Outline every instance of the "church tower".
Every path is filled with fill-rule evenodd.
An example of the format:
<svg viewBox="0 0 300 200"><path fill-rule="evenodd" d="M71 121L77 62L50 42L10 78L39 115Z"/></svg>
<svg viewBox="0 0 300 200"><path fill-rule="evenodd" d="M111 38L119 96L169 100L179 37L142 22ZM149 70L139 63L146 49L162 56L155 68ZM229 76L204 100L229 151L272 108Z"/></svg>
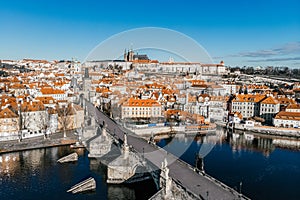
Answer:
<svg viewBox="0 0 300 200"><path fill-rule="evenodd" d="M84 98L89 101L90 101L89 96L89 92L91 88L91 78L89 76L89 70L86 66L86 68L84 68L83 86Z"/></svg>
<svg viewBox="0 0 300 200"><path fill-rule="evenodd" d="M129 60L130 62L133 61L134 53L135 52L131 49L129 52L129 56L128 54Z"/></svg>
<svg viewBox="0 0 300 200"><path fill-rule="evenodd" d="M125 48L124 53L124 61L128 62L126 61L128 61L128 56Z"/></svg>

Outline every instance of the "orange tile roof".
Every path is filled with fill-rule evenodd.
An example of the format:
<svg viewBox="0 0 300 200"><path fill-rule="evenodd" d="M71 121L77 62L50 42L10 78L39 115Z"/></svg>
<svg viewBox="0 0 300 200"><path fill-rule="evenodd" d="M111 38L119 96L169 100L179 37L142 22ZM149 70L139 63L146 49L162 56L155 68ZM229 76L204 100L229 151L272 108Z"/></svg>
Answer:
<svg viewBox="0 0 300 200"><path fill-rule="evenodd" d="M221 101L225 102L226 101L226 97L224 96L210 96L210 100L213 101Z"/></svg>
<svg viewBox="0 0 300 200"><path fill-rule="evenodd" d="M0 118L16 118L19 116L17 114L12 111L8 108L4 108L1 112L0 110Z"/></svg>
<svg viewBox="0 0 300 200"><path fill-rule="evenodd" d="M15 83L10 86L9 87L9 88L14 89L26 89L26 86L23 84L17 83Z"/></svg>
<svg viewBox="0 0 300 200"><path fill-rule="evenodd" d="M48 110L48 114L57 114L57 109L55 108L50 108L52 107L48 108L47 112Z"/></svg>
<svg viewBox="0 0 300 200"><path fill-rule="evenodd" d="M192 103L197 101L197 97L195 96L190 95L192 94L188 94L188 102L191 103Z"/></svg>
<svg viewBox="0 0 300 200"><path fill-rule="evenodd" d="M150 89L163 89L167 87L161 84L155 83L151 84L145 84L146 87Z"/></svg>
<svg viewBox="0 0 300 200"><path fill-rule="evenodd" d="M28 112L41 111L45 110L44 104L40 101L34 101L28 102L26 101L22 103L21 106L21 111L24 112Z"/></svg>
<svg viewBox="0 0 300 200"><path fill-rule="evenodd" d="M62 86L69 83L71 81L57 81L59 82L54 82L54 86L58 86L56 87Z"/></svg>
<svg viewBox="0 0 300 200"><path fill-rule="evenodd" d="M153 98L157 100L159 97L159 93L157 92L153 92L150 97L152 100Z"/></svg>
<svg viewBox="0 0 300 200"><path fill-rule="evenodd" d="M51 96L47 96L45 97L36 97L35 99L42 102L44 104L52 104L56 102L56 100Z"/></svg>
<svg viewBox="0 0 300 200"><path fill-rule="evenodd" d="M165 114L168 116L179 114L180 115L181 110L176 110L168 109Z"/></svg>
<svg viewBox="0 0 300 200"><path fill-rule="evenodd" d="M101 82L101 80L92 80L92 84L100 84Z"/></svg>
<svg viewBox="0 0 300 200"><path fill-rule="evenodd" d="M14 97L9 96L5 95L4 94L1 98L1 103L0 101L1 105L2 106L6 106L4 105L10 104L12 106L16 106L17 102L16 104L16 98Z"/></svg>
<svg viewBox="0 0 300 200"><path fill-rule="evenodd" d="M300 109L300 104L289 104L286 109Z"/></svg>
<svg viewBox="0 0 300 200"><path fill-rule="evenodd" d="M295 120L299 121L298 120L300 121L300 113L298 112L292 112L280 111L275 117L275 119L291 120Z"/></svg>
<svg viewBox="0 0 300 200"><path fill-rule="evenodd" d="M52 94L64 94L66 93L62 90L56 89L49 87L45 87L40 90L43 95Z"/></svg>
<svg viewBox="0 0 300 200"><path fill-rule="evenodd" d="M169 94L170 95L174 93L175 92L171 89L162 89L162 93L165 94Z"/></svg>
<svg viewBox="0 0 300 200"><path fill-rule="evenodd" d="M245 86L249 89L269 89L269 87L265 85L260 85L253 84Z"/></svg>
<svg viewBox="0 0 300 200"><path fill-rule="evenodd" d="M257 94L238 94L233 100L233 102L253 102L257 103L264 99L266 97L265 95Z"/></svg>
<svg viewBox="0 0 300 200"><path fill-rule="evenodd" d="M110 93L113 92L106 87L97 87L96 90L97 93Z"/></svg>
<svg viewBox="0 0 300 200"><path fill-rule="evenodd" d="M299 93L300 92L300 88L295 88L297 89L293 89L293 90L295 93Z"/></svg>
<svg viewBox="0 0 300 200"><path fill-rule="evenodd" d="M268 97L261 101L261 103L266 104L279 104L279 102L271 96Z"/></svg>
<svg viewBox="0 0 300 200"><path fill-rule="evenodd" d="M24 99L22 100L27 99L25 98L31 96L28 94L23 94L25 95L20 95L16 97L19 99Z"/></svg>
<svg viewBox="0 0 300 200"><path fill-rule="evenodd" d="M55 76L57 77L61 77L66 76L62 73L56 73Z"/></svg>
<svg viewBox="0 0 300 200"><path fill-rule="evenodd" d="M142 64L146 63L150 63L150 60L134 60L131 62L136 63L144 63Z"/></svg>
<svg viewBox="0 0 300 200"><path fill-rule="evenodd" d="M0 82L5 83L10 83L10 80L6 78L0 78Z"/></svg>
<svg viewBox="0 0 300 200"><path fill-rule="evenodd" d="M277 101L281 104L295 104L295 100L294 99L290 99L286 97L279 97L281 98L277 98Z"/></svg>
<svg viewBox="0 0 300 200"><path fill-rule="evenodd" d="M193 88L193 86L195 86L199 87L204 86L202 87L207 87L207 85L206 85L204 80L188 80L188 82L190 82Z"/></svg>
<svg viewBox="0 0 300 200"><path fill-rule="evenodd" d="M130 98L127 102L122 105L126 106L139 107L147 107L156 106L160 106L160 105L156 100L150 99L140 99Z"/></svg>
<svg viewBox="0 0 300 200"><path fill-rule="evenodd" d="M16 82L14 83L18 82L19 84L20 80L19 80L15 77L12 79L11 78L11 82Z"/></svg>

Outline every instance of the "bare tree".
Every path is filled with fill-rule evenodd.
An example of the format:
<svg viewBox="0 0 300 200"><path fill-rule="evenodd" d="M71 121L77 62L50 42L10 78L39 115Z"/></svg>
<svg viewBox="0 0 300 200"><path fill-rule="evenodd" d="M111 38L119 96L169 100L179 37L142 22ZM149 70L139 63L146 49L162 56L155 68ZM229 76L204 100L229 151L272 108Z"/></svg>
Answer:
<svg viewBox="0 0 300 200"><path fill-rule="evenodd" d="M29 115L28 111L29 113L28 105L26 104L21 104L20 107L20 130L29 128L27 126L29 123Z"/></svg>
<svg viewBox="0 0 300 200"><path fill-rule="evenodd" d="M40 123L37 124L37 128L38 127L40 131L44 131L44 137L46 137L46 130L48 127L48 123L49 119L48 115L47 110L43 111L46 113L42 113L39 117L39 119L38 119Z"/></svg>
<svg viewBox="0 0 300 200"><path fill-rule="evenodd" d="M74 120L74 110L70 104L69 105L65 105L57 108L58 114L58 122L61 126L61 130L63 130L64 137L66 137L66 130L72 129L73 128Z"/></svg>

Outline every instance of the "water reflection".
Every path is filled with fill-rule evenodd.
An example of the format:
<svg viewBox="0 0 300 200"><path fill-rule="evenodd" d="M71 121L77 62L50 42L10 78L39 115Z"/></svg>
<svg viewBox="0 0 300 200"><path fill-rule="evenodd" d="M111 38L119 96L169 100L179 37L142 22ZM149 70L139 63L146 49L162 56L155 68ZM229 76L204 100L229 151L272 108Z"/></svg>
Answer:
<svg viewBox="0 0 300 200"><path fill-rule="evenodd" d="M186 151L179 157L185 161L199 168L204 165L204 171L214 177L228 185L236 190L240 190L240 182L242 182L242 192L253 199L299 199L300 193L298 186L300 178L300 150L299 139L294 138L272 137L268 138L266 136L243 131L234 133L218 128L215 135L191 137L186 137L188 141L182 137L178 138L174 138L167 144L162 140L157 143L160 146L171 152L177 154L176 149L190 142L190 144ZM213 147L209 153L204 156L202 152L203 146L207 146L210 143ZM204 163L200 162L199 157L204 159Z"/></svg>
<svg viewBox="0 0 300 200"><path fill-rule="evenodd" d="M135 195L135 191L132 189L128 187L121 186L115 185L109 185L108 188L108 199L111 200L117 200L121 199L125 200L126 199L130 200L132 199L136 199Z"/></svg>
<svg viewBox="0 0 300 200"><path fill-rule="evenodd" d="M261 152L263 155L268 157L273 150L274 152L275 147L272 142L272 139L270 138L256 137L254 135L247 133L240 133L242 134L236 133L232 133L234 134L228 135L228 140L232 148L232 151L239 151L243 150L256 151Z"/></svg>
<svg viewBox="0 0 300 200"><path fill-rule="evenodd" d="M18 168L17 162L18 163L20 159L20 158L18 153L15 153L11 154L6 154L0 155L0 174L4 174L6 176L13 176L15 172Z"/></svg>
<svg viewBox="0 0 300 200"><path fill-rule="evenodd" d="M61 199L67 200L80 199L147 199L153 195L157 190L153 181L141 183L137 185L108 185L106 182L106 166L102 164L96 159L88 159L88 152L82 149L71 149L68 147L55 147L53 148L38 149L20 152L0 154L0 199L42 199L46 200ZM95 192L74 195L66 192L70 187L83 180L91 176L95 178L97 183L97 187ZM74 152L78 152L79 158L77 162L65 163L57 163L57 159Z"/></svg>

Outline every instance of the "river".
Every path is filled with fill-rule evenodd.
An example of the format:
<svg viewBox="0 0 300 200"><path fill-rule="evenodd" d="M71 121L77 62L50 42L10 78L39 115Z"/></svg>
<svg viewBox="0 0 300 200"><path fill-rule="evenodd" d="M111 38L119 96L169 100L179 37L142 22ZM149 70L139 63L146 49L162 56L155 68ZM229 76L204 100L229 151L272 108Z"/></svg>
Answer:
<svg viewBox="0 0 300 200"><path fill-rule="evenodd" d="M197 154L203 157L204 168L205 172L248 196L253 199L299 199L300 193L299 189L300 173L300 152L295 148L282 148L274 145L272 139L260 138L248 138L244 135L228 135L218 132L216 137L216 135L192 137L183 137L179 135L173 138L161 140L156 144L177 155L186 162L195 165L195 159ZM61 199L67 200L72 199L147 199L153 195L156 191L155 185L152 180L136 184L128 185L111 185L106 183L106 167L100 164L98 160L90 160L87 155L88 151L81 149L73 150L66 146L32 150L2 154L0 156L0 199L42 199L46 200ZM96 191L82 194L71 194L66 192L70 187L91 176L96 179L97 187ZM57 159L75 151L79 154L79 160L75 162L61 164L57 163Z"/></svg>
<svg viewBox="0 0 300 200"><path fill-rule="evenodd" d="M106 183L106 167L100 164L98 160L90 160L87 155L88 151L81 149L73 150L66 146L64 147L57 147L40 149L18 152L3 154L0 155L0 199L11 200L40 199L47 200L62 199L66 200L83 199L109 199L114 200L118 199L122 200L129 199L148 199L157 191L153 180L131 185L111 185ZM66 192L70 187L91 176L95 178L97 186L96 191L82 194L72 194ZM77 162L65 163L57 163L57 159L75 151L79 154L79 158Z"/></svg>
<svg viewBox="0 0 300 200"><path fill-rule="evenodd" d="M217 136L212 135L204 137L177 138L160 140L157 144L176 155L186 162L194 166L196 162L196 155L202 154L204 167L205 172L228 185L244 194L252 199L262 199L260 200L271 199L273 200L278 199L299 199L300 195L299 185L300 177L300 153L299 149L294 147L285 145L284 139L279 146L285 146L285 148L279 147L273 144L274 140L267 138L252 138L248 136L238 134L228 135L222 133ZM182 151L183 147L186 147L186 151ZM280 143L276 138L276 144Z"/></svg>

